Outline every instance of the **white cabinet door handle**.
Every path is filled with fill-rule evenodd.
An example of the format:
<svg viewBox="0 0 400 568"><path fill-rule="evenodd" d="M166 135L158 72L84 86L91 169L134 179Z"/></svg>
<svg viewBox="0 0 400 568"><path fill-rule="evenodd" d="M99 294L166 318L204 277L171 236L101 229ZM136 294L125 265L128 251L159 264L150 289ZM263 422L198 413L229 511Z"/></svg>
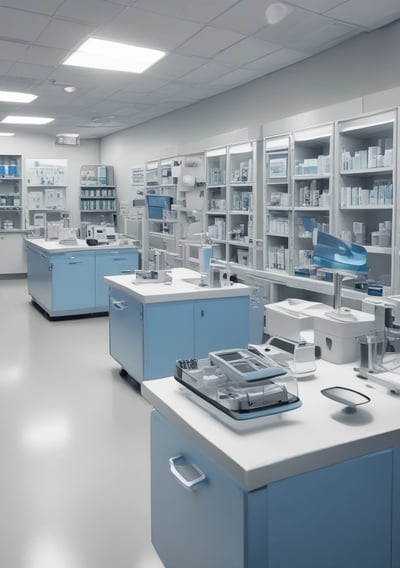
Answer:
<svg viewBox="0 0 400 568"><path fill-rule="evenodd" d="M207 479L204 473L194 464L186 462L183 455L180 455L169 458L170 471L174 476L184 487L188 489L192 489L196 486L203 482Z"/></svg>
<svg viewBox="0 0 400 568"><path fill-rule="evenodd" d="M127 302L122 300L116 300L111 298L111 303L114 308L121 311L127 308Z"/></svg>

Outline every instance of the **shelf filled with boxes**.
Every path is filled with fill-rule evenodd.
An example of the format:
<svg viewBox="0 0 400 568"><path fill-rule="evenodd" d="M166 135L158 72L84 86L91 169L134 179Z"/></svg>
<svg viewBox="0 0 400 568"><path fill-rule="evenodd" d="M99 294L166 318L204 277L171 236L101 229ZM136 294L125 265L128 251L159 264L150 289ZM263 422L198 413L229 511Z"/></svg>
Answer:
<svg viewBox="0 0 400 568"><path fill-rule="evenodd" d="M22 190L21 167L21 155L0 155L0 231L19 231L23 229L22 210Z"/></svg>
<svg viewBox="0 0 400 568"><path fill-rule="evenodd" d="M116 189L114 183L114 170L113 166L103 165L85 165L81 166L80 177L80 205L81 225L82 231L85 237L88 225L97 225L104 224L111 226L115 229L116 223Z"/></svg>
<svg viewBox="0 0 400 568"><path fill-rule="evenodd" d="M210 149L206 151L206 167L205 228L207 233L213 244L213 257L223 261L227 261L227 213L228 209L227 194L227 147Z"/></svg>
<svg viewBox="0 0 400 568"><path fill-rule="evenodd" d="M398 255L395 248L396 202L393 186L396 175L396 166L397 110L390 110L385 112L366 115L338 122L337 126L338 136L337 146L338 164L338 204L337 233L344 241L351 241L364 246L368 252L367 263L370 270L367 279L379 282L388 293L397 291L399 287L396 276L398 269Z"/></svg>

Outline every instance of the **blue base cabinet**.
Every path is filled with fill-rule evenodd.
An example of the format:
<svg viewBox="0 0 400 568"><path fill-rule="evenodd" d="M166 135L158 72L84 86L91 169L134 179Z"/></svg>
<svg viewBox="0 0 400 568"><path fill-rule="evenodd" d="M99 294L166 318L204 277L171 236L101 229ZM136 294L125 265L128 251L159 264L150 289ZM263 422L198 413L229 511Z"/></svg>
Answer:
<svg viewBox="0 0 400 568"><path fill-rule="evenodd" d="M399 568L400 488L400 451L390 449L276 482L255 491L246 492L222 469L154 409L151 418L151 506L152 542L166 568L296 568ZM191 488L182 485L182 478L185 483L198 476L200 480L200 471L206 478Z"/></svg>
<svg viewBox="0 0 400 568"><path fill-rule="evenodd" d="M54 253L44 252L28 244L27 249L28 277L28 291L34 301L51 317L109 312L108 289L104 282L104 276L132 273L138 268L138 251L134 249L85 250L77 249L76 252Z"/></svg>
<svg viewBox="0 0 400 568"><path fill-rule="evenodd" d="M132 378L139 382L173 375L175 371L175 361L180 358L206 357L210 351L227 348L246 347L249 341L249 296L202 300L178 301L144 304L119 288L110 287L109 331L110 354Z"/></svg>

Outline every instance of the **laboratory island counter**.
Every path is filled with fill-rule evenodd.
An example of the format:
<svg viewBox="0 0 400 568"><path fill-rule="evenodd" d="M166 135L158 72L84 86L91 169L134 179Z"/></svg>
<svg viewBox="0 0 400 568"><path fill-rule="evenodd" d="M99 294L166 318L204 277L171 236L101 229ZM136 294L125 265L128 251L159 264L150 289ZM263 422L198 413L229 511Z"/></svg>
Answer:
<svg viewBox="0 0 400 568"><path fill-rule="evenodd" d="M314 378L299 380L299 394L303 405L295 410L263 418L263 423L243 431L232 429L195 402L173 378L147 382L142 387L142 394L153 406L151 417L151 510L152 542L166 568L320 568L400 568L400 396L357 377L352 365L337 365L319 360ZM321 388L340 386L358 390L372 399L353 413L344 412L344 407L320 394Z"/></svg>
<svg viewBox="0 0 400 568"><path fill-rule="evenodd" d="M172 281L147 283L139 280L134 276L114 276L105 278L110 294L109 334L110 354L121 366L121 373L139 382L170 376L174 372L176 359L206 357L210 351L228 348L233 345L237 347L246 347L249 341L250 325L250 303L251 287L236 283L217 288L213 288L199 285L200 273L184 268L173 268L171 271Z"/></svg>
<svg viewBox="0 0 400 568"><path fill-rule="evenodd" d="M63 245L56 240L34 239L26 239L27 261L28 292L35 303L51 318L90 314L107 313L109 309L108 296L108 289L104 281L105 276L116 274L133 274L138 267L139 259L138 248L132 245L107 244L95 246L88 246L85 240L78 240L78 245Z"/></svg>

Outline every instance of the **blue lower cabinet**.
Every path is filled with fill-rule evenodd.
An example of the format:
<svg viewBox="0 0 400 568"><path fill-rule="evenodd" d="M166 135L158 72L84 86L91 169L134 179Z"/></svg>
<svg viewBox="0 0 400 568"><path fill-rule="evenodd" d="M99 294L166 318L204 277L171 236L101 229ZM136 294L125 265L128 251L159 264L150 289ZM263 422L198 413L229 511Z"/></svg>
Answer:
<svg viewBox="0 0 400 568"><path fill-rule="evenodd" d="M28 292L35 301L48 311L51 311L52 307L52 266L51 261L48 255L30 247L27 247L27 259L28 281Z"/></svg>
<svg viewBox="0 0 400 568"><path fill-rule="evenodd" d="M144 342L143 329L143 305L130 296L121 292L117 289L110 289L109 304L109 344L110 354L121 366L125 370L133 377L142 377L144 372L143 365L143 346Z"/></svg>
<svg viewBox="0 0 400 568"><path fill-rule="evenodd" d="M70 253L54 255L51 259L52 263L53 297L52 302L52 311L57 312L67 312L73 310L79 311L95 305L94 271L95 265L95 259L94 254L82 253Z"/></svg>
<svg viewBox="0 0 400 568"><path fill-rule="evenodd" d="M393 510L392 545L392 568L400 568L400 448L395 448L393 456Z"/></svg>
<svg viewBox="0 0 400 568"><path fill-rule="evenodd" d="M268 568L293 568L293 566L327 568L391 568L392 459L392 450L382 452L351 460L272 484L268 488Z"/></svg>
<svg viewBox="0 0 400 568"><path fill-rule="evenodd" d="M247 346L249 339L249 297L238 297L204 300L178 301L144 304L134 300L130 294L110 287L110 354L135 380L140 381L166 377L174 375L176 359L182 358L206 357L210 351L225 348ZM142 360L138 365L137 356ZM121 303L114 304L116 299Z"/></svg>
<svg viewBox="0 0 400 568"><path fill-rule="evenodd" d="M97 308L104 308L104 312L108 310L108 288L104 281L105 276L128 274L133 274L138 267L138 252L135 250L111 250L109 251L100 251L96 253L95 262L95 304Z"/></svg>
<svg viewBox="0 0 400 568"><path fill-rule="evenodd" d="M165 418L153 409L151 419L151 514L152 542L166 568L395 568L399 568L400 492L400 450L388 450L339 463L328 467L276 482L252 492L246 492L219 466Z"/></svg>
<svg viewBox="0 0 400 568"><path fill-rule="evenodd" d="M249 340L250 326L249 322L250 314L250 301L248 295L243 297L225 298L201 301L196 301L194 305L194 316L195 320L194 324L196 332L195 349L195 358L207 357L210 351L232 348L247 347Z"/></svg>

